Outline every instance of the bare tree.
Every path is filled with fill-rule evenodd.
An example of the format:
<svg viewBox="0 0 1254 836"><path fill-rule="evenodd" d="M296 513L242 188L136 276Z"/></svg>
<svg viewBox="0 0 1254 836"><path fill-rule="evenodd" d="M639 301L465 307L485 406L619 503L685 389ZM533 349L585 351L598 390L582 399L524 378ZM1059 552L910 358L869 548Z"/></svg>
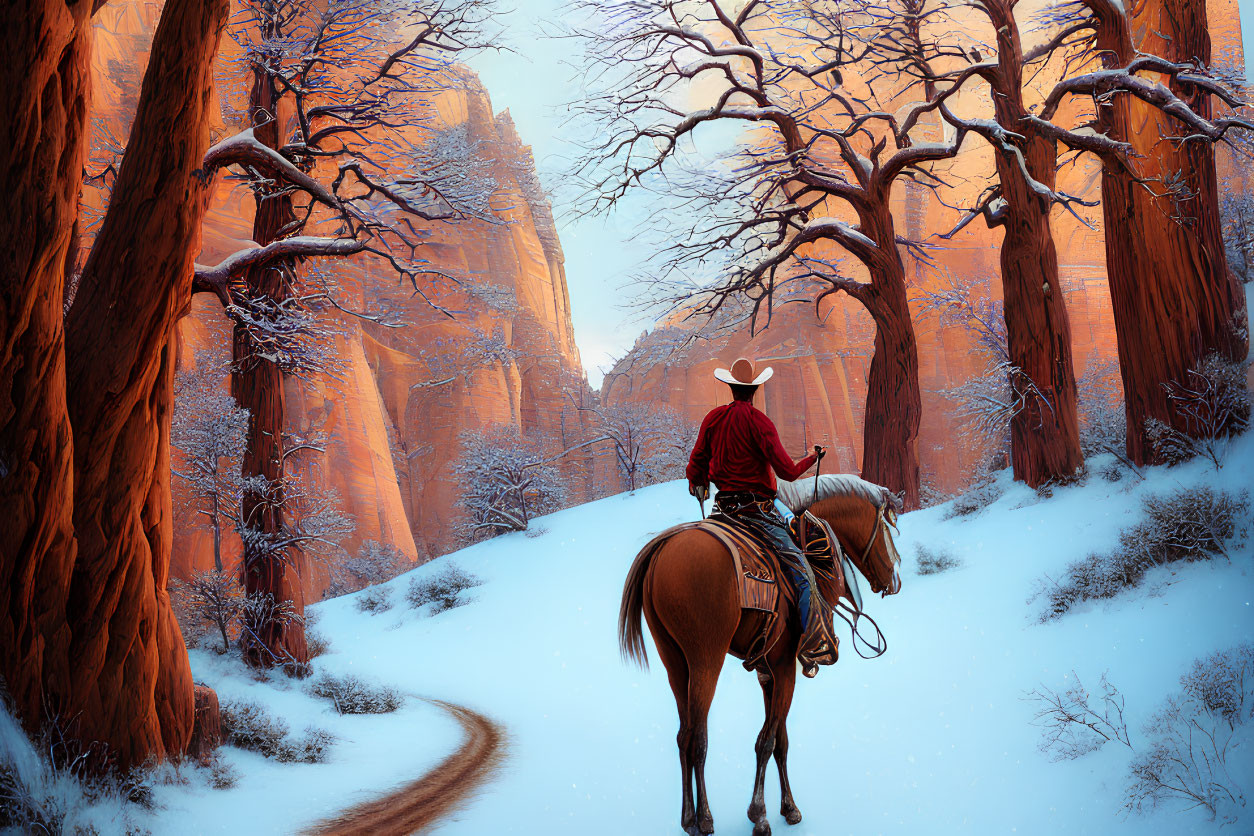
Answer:
<svg viewBox="0 0 1254 836"><path fill-rule="evenodd" d="M172 471L188 483L192 497L194 514L206 518L205 524L212 533L215 572L223 572L221 540L224 524L237 524L243 483L238 466L247 440L249 416L224 389L228 372L223 365L215 363L210 352L198 352L192 367L175 374L174 411L171 426L171 444L183 455Z"/></svg>
<svg viewBox="0 0 1254 836"><path fill-rule="evenodd" d="M697 315L719 311L731 296L750 300L749 322L766 324L789 283L809 282L815 304L844 291L864 306L876 325L864 431L864 476L906 494L909 505L917 505L920 404L916 342L907 302L902 248L915 245L899 235L889 205L894 184L910 181L927 188L940 182L932 166L956 155L965 131L935 142L936 112L956 86L929 84L916 91L910 66L884 45L906 38L918 22L920 4L907 0L885 4L792 0L754 0L735 7L725 2L676 3L671 0L624 0L610 3L580 3L578 14L590 22L578 32L587 45L592 96L576 111L591 118L597 137L578 172L587 185L586 212L608 211L628 191L639 186L666 190L671 207L687 209L697 219L666 252L659 295ZM753 129L742 144L707 162L695 149L717 124ZM828 256L843 249L869 273L867 282L851 278ZM926 44L910 61L929 61L934 50Z"/></svg>
<svg viewBox="0 0 1254 836"><path fill-rule="evenodd" d="M225 67L221 84L244 129L217 142L204 157L204 173L227 171L251 190L257 205L251 245L214 265L197 266L196 288L216 294L235 323L233 395L253 416L242 471L248 483L265 488L245 491L242 514L261 536L246 537L246 588L293 601L286 565L295 559L270 545L289 541L284 522L284 375L319 372L328 352L317 321L328 310L383 320L348 307L322 270L299 271L303 260L368 255L383 261L419 296L443 311L432 294L433 282L456 280L429 265L418 252L430 223L471 219L498 223L492 202L498 188L465 126L443 127L435 108L434 95L464 83L452 60L487 45L497 29L490 0L434 0L431 4L351 0L246 0L228 31L239 47L239 59ZM255 665L277 658L303 661L307 654L299 617L256 633L267 645L245 655Z"/></svg>
<svg viewBox="0 0 1254 836"><path fill-rule="evenodd" d="M500 426L487 429L466 431L460 436L461 456L452 473L458 481L458 490L464 517L458 526L459 533L469 543L507 532L526 530L532 517L556 510L562 506L565 492L559 472L552 464L562 455L546 457L537 445L523 438L515 427Z"/></svg>
<svg viewBox="0 0 1254 836"><path fill-rule="evenodd" d="M955 403L955 414L962 439L984 453L988 469L998 469L1007 465L1011 442L1011 424L1024 399L1015 387L1023 382L1010 360L1003 302L991 298L980 285L988 285L984 277L948 274L935 288L922 291L919 296L921 312L934 313L941 328L960 328L970 335L983 364L981 371L969 379L940 393Z"/></svg>
<svg viewBox="0 0 1254 836"><path fill-rule="evenodd" d="M597 421L594 433L600 436L595 442L606 442L614 457L618 473L626 490L633 491L640 487L682 477L692 445L695 441L696 429L673 409L642 402L624 402L591 408Z"/></svg>
<svg viewBox="0 0 1254 836"><path fill-rule="evenodd" d="M175 578L170 580L170 589L176 604L180 606L180 625L186 630L198 622L216 627L221 638L223 654L229 652L232 633L246 605L246 600L240 583L238 570L234 567L228 570L218 568L195 573L187 580Z"/></svg>
<svg viewBox="0 0 1254 836"><path fill-rule="evenodd" d="M1142 3L1137 10L1108 0L1072 0L1050 7L1031 21L1016 0L975 0L970 5L988 19L987 32L970 26L927 71L937 82L974 76L988 85L995 118L961 117L947 104L940 109L948 122L982 136L994 149L998 176L957 228L979 215L1005 233L1000 252L1011 361L1032 396L1023 399L1012 417L1012 456L1016 476L1034 486L1051 479L1069 478L1082 463L1069 321L1060 283L1050 218L1052 207L1061 206L1077 217L1075 205L1094 206L1097 202L1063 192L1056 183L1061 154L1064 164L1080 154L1096 154L1109 171L1119 169L1123 193L1166 188L1173 172L1147 173L1132 137L1104 117L1113 102L1135 101L1182 124L1191 143L1204 146L1222 139L1230 128L1247 124L1241 119L1210 119L1208 99L1215 95L1228 105L1238 104L1237 91L1228 78L1197 62L1201 53L1179 53L1175 61L1136 49L1112 49L1112 44L1127 37L1133 18L1153 3ZM1112 290L1119 294L1128 253L1115 254L1109 240L1123 226L1111 225L1109 181L1103 187L1108 224L1108 262L1116 275ZM1121 333L1132 327L1147 333L1155 330L1140 319L1173 315L1146 308L1135 323L1120 324ZM1126 242L1120 250L1137 247Z"/></svg>

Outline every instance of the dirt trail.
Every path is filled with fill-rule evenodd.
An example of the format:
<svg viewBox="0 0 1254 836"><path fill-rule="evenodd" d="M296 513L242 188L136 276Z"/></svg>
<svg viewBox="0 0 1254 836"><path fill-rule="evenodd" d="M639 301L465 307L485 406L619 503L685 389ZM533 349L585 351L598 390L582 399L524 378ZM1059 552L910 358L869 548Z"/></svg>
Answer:
<svg viewBox="0 0 1254 836"><path fill-rule="evenodd" d="M454 810L478 787L486 780L503 757L505 736L502 729L487 718L465 707L432 699L427 701L445 710L455 718L466 732L466 739L459 749L423 776L383 797L353 807L332 818L318 824L305 832L311 836L366 834L373 836L405 836L424 830Z"/></svg>

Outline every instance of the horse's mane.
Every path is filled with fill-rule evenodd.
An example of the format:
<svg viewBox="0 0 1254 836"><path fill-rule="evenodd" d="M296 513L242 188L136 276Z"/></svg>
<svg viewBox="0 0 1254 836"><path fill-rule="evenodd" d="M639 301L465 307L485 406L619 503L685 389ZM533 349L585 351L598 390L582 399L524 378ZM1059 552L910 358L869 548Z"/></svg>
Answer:
<svg viewBox="0 0 1254 836"><path fill-rule="evenodd" d="M850 474L830 474L819 476L817 486L817 501L835 497L855 497L864 499L877 507L887 499L891 504L891 494L887 489ZM793 513L799 513L813 504L816 500L815 479L809 478L791 482L779 480L777 484L778 497Z"/></svg>

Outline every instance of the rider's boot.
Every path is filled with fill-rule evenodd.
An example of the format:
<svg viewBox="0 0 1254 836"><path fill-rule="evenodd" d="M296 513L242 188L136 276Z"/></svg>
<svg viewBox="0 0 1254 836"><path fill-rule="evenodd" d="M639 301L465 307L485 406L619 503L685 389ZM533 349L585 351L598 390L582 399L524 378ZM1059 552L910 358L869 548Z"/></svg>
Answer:
<svg viewBox="0 0 1254 836"><path fill-rule="evenodd" d="M811 679L818 674L818 665L832 665L838 660L839 650L839 641L832 631L831 625L821 614L825 607L818 596L813 596L798 649L797 656L804 676Z"/></svg>

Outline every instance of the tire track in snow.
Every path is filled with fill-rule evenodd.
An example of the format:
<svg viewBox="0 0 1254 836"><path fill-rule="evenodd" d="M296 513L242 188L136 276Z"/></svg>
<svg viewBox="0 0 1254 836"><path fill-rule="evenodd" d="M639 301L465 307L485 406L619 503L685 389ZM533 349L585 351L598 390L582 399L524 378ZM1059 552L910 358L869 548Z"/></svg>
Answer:
<svg viewBox="0 0 1254 836"><path fill-rule="evenodd" d="M371 834L381 836L405 836L425 830L456 809L489 777L504 756L505 735L503 729L483 715L462 706L434 699L423 699L441 708L456 719L467 735L461 747L424 775L382 797L360 804L314 826L306 832L311 836L353 836Z"/></svg>

